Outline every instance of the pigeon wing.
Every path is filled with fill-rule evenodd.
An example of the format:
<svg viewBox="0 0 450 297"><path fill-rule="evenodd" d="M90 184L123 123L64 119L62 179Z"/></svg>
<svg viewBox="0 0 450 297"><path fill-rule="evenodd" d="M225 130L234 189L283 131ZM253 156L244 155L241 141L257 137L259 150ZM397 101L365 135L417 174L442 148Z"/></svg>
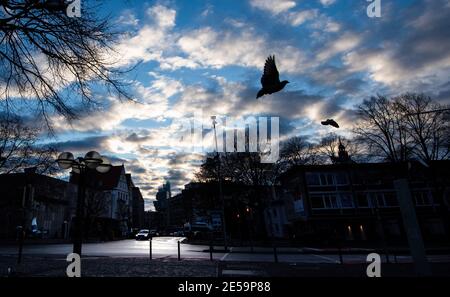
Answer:
<svg viewBox="0 0 450 297"><path fill-rule="evenodd" d="M334 127L337 128L339 128L339 126L336 121L332 120L330 124Z"/></svg>
<svg viewBox="0 0 450 297"><path fill-rule="evenodd" d="M279 77L279 73L276 66L275 61L275 56L269 56L266 61L265 63L263 76L261 78L261 83L263 87L263 88L268 87L279 84L280 82Z"/></svg>

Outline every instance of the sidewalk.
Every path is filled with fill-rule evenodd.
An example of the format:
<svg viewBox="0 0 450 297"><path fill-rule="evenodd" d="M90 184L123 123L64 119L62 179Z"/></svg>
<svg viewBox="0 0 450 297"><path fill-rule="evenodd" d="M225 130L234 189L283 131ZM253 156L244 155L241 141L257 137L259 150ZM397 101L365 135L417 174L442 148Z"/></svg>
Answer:
<svg viewBox="0 0 450 297"><path fill-rule="evenodd" d="M213 277L217 276L217 263L206 261L178 261L170 259L166 260L153 260L151 261L147 258L123 258L101 257L83 257L81 261L81 276L84 277ZM65 258L52 256L24 256L21 266L16 264L16 258L0 256L0 277L4 277L8 276L8 267L13 267L15 272L15 276L20 277L66 277L66 270L68 263Z"/></svg>
<svg viewBox="0 0 450 297"><path fill-rule="evenodd" d="M367 264L313 264L309 263L301 264L257 262L241 262L179 261L172 259L160 259L151 261L145 258L84 257L81 263L81 277L218 277L340 277L366 277ZM25 256L21 265L17 266L16 258L0 256L0 277L6 277L8 267L14 267L15 277L66 277L66 270L68 263L63 257L53 256ZM382 264L382 276L389 277L415 277L414 266L408 262L400 264ZM433 276L444 277L450 277L449 263L431 263Z"/></svg>

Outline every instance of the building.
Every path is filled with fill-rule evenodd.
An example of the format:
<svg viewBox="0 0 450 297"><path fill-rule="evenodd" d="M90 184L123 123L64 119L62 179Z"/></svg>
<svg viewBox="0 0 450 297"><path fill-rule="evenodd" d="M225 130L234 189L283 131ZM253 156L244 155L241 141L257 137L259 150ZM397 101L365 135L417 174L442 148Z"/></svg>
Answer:
<svg viewBox="0 0 450 297"><path fill-rule="evenodd" d="M170 212L169 216L170 220L170 227L183 227L185 224L190 222L192 217L192 200L185 195L180 193L168 199L168 206L169 204L168 211Z"/></svg>
<svg viewBox="0 0 450 297"><path fill-rule="evenodd" d="M65 181L36 173L32 170L26 170L25 173L4 174L0 176L0 238L15 238L17 235L17 226L22 226L26 232L27 237L46 238L68 238L71 225L71 219L75 211L76 188Z"/></svg>
<svg viewBox="0 0 450 297"><path fill-rule="evenodd" d="M350 162L338 162L328 165L295 166L280 177L276 197L272 204L283 205L284 210L282 232L276 235L287 238L296 239L304 243L317 243L326 244L337 241L366 242L379 242L383 240L393 244L406 242L406 237L393 180L401 178L407 178L423 236L426 241L440 241L446 238L445 233L445 218L449 216L448 207L448 202L450 187L450 161L437 161L432 163L430 167L425 167L417 162L413 162L398 164L389 163L363 164L357 164Z"/></svg>
<svg viewBox="0 0 450 297"><path fill-rule="evenodd" d="M167 211L167 202L168 200L171 196L171 189L170 182L167 181L162 187L158 188L158 190L156 196L156 201L154 201L154 206L156 211L163 212Z"/></svg>
<svg viewBox="0 0 450 297"><path fill-rule="evenodd" d="M264 209L265 201L271 192L272 187L262 186L258 187L224 181L222 186L223 192L224 213L226 225L227 233L230 238L243 239L265 237L266 233L264 218ZM220 238L222 230L222 201L220 197L218 183L214 182L204 183L193 182L186 185L181 194L183 198L185 209L185 217L191 225L200 225L209 224L217 233Z"/></svg>
<svg viewBox="0 0 450 297"><path fill-rule="evenodd" d="M165 226L163 223L163 218L161 213L160 212L152 211L145 211L144 216L144 224L143 229L155 230L159 231L163 230Z"/></svg>
<svg viewBox="0 0 450 297"><path fill-rule="evenodd" d="M90 226L89 231L92 236L106 237L109 239L127 236L132 227L132 191L129 186L124 165L119 166L112 166L110 170L106 173L101 173L94 171L87 171L86 198L86 207L85 222ZM70 183L77 184L80 176L72 171L70 179Z"/></svg>
<svg viewBox="0 0 450 297"><path fill-rule="evenodd" d="M169 200L171 197L171 186L169 181L167 181L162 187L158 188L158 190L156 194L156 201L152 202L154 203L155 210L160 213L163 218L163 229L169 228L171 219L170 218L169 204Z"/></svg>
<svg viewBox="0 0 450 297"><path fill-rule="evenodd" d="M145 211L144 206L144 200L140 190L139 187L132 187L131 191L132 193L132 228L136 229L140 229L144 227L144 215Z"/></svg>
<svg viewBox="0 0 450 297"><path fill-rule="evenodd" d="M272 192L269 199L266 200L266 206L264 210L264 216L265 224L268 236L272 238L282 238L286 237L286 233L285 226L289 224L285 206L281 195L276 195L277 187L273 186L272 188Z"/></svg>
<svg viewBox="0 0 450 297"><path fill-rule="evenodd" d="M144 210L145 212L144 200L139 187L136 187L132 179L131 174L126 174L127 183L131 196L131 205L130 203L131 209L130 208L131 216L131 225L133 229L141 229L144 225Z"/></svg>

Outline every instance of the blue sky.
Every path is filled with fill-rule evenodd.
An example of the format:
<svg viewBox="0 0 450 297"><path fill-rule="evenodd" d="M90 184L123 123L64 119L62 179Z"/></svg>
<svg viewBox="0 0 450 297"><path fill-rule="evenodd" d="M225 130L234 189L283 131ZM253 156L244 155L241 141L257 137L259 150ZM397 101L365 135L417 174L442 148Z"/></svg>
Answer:
<svg viewBox="0 0 450 297"><path fill-rule="evenodd" d="M364 0L289 0L157 1L107 1L100 13L111 15L119 30L126 32L116 46L117 55L111 57L123 68L139 63L138 67L126 75L138 103L124 102L100 95L101 103L96 112L87 115L69 125L58 114L52 117L57 137L47 141L57 143L60 149L81 153L94 149L113 158L115 164L124 163L150 205L156 190L166 179L170 180L176 191L192 179L203 155L182 151L177 136L177 120L192 116L196 111L203 110L204 116L219 115L238 117L264 115L280 117L282 138L298 135L310 136L314 139L331 132L330 128L321 126L320 121L327 118L335 118L344 128L339 132L347 136L355 120L354 108L363 100L375 94L395 95L405 92L424 92L442 103L450 103L450 4L449 0L414 0L396 1L382 0L382 18L369 18L366 13L368 2ZM281 78L292 82L281 92L255 101L265 58L275 53ZM212 145L212 135L207 133L205 140L206 145Z"/></svg>

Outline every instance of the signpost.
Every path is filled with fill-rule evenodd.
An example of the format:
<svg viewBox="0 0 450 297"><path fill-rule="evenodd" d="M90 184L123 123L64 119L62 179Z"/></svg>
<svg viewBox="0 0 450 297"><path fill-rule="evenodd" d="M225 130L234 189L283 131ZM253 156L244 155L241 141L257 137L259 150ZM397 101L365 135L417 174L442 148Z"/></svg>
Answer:
<svg viewBox="0 0 450 297"><path fill-rule="evenodd" d="M419 276L431 276L431 269L426 257L425 249L419 225L417 219L415 208L412 198L407 179L399 179L394 181L394 186L396 190L404 225L412 257L415 265L416 271Z"/></svg>

